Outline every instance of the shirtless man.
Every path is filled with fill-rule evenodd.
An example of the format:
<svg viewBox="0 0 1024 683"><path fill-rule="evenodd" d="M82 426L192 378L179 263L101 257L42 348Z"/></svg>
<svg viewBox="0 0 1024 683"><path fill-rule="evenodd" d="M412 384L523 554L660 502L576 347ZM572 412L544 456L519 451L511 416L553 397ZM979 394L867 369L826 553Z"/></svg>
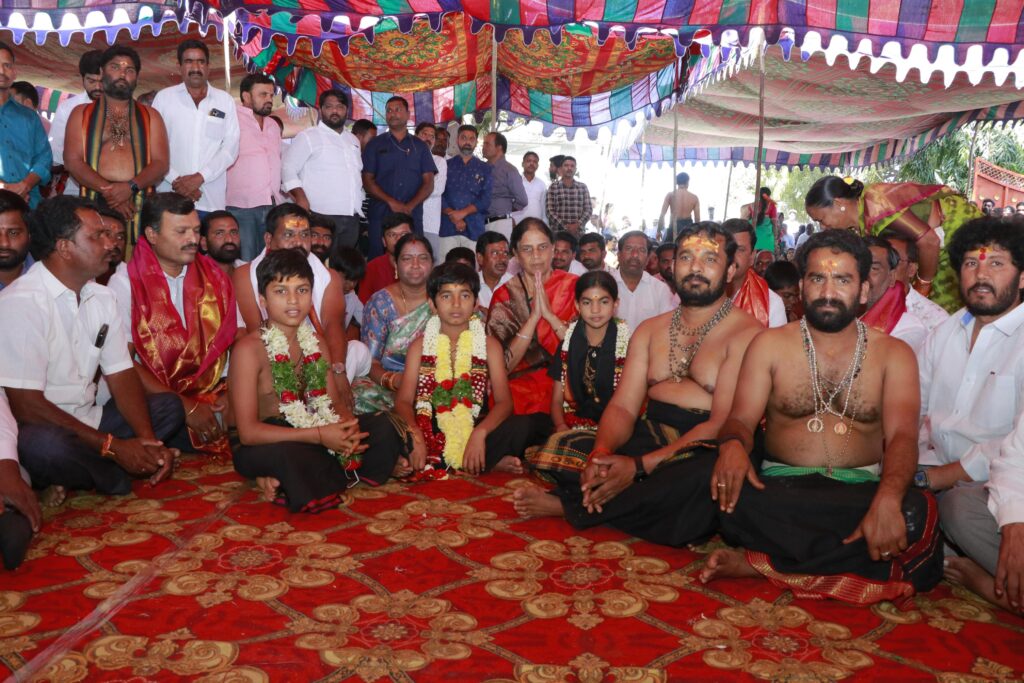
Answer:
<svg viewBox="0 0 1024 683"><path fill-rule="evenodd" d="M688 190L689 176L686 172L681 172L676 177L677 188L665 196L662 209L658 221L658 229L662 230L665 213L670 212L670 226L664 237L663 242L675 242L674 238L682 227L701 222L699 198Z"/></svg>
<svg viewBox="0 0 1024 683"><path fill-rule="evenodd" d="M131 48L115 44L105 51L101 60L102 68L103 95L98 101L77 106L69 117L65 139L64 158L65 168L80 185L85 196L104 203L122 215L132 225L131 238L133 244L138 235L136 215L141 209L142 196L162 180L168 169L169 152L166 132L162 118L156 110L132 100L141 66L139 55ZM133 139L133 130L148 134L144 140ZM83 130L83 122L90 124L88 133Z"/></svg>
<svg viewBox="0 0 1024 683"><path fill-rule="evenodd" d="M712 535L716 521L715 505L705 493L714 461L714 452L706 448L689 458L671 458L678 453L691 451L690 442L713 439L729 413L744 353L753 338L763 329L753 317L733 306L726 294L726 286L736 270L733 261L736 245L732 235L712 221L683 228L678 238L674 277L682 306L645 322L633 334L620 383L601 418L594 443L578 483L557 477L561 485L550 494L537 488L518 489L513 500L519 515L563 515L578 529L605 523L649 541L679 546ZM638 421L646 402L647 419Z"/></svg>
<svg viewBox="0 0 1024 683"><path fill-rule="evenodd" d="M835 230L814 234L797 254L805 319L762 334L750 345L740 373L744 381L727 422L719 434L720 453L710 481L710 494L719 502L722 537L740 550L715 550L699 577L705 583L720 577L764 577L799 596L831 597L858 604L905 598L934 586L942 576L942 551L936 535L937 511L932 494L907 489L916 469L920 394L915 355L904 342L857 322L857 310L868 298L871 253L853 232ZM765 453L757 453L753 436L763 416L766 420Z"/></svg>

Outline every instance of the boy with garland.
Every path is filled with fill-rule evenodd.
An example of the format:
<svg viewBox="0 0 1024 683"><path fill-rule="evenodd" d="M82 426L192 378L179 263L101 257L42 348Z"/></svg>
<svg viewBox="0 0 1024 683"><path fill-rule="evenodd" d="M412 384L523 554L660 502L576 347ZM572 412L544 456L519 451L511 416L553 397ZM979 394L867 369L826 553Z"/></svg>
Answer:
<svg viewBox="0 0 1024 683"><path fill-rule="evenodd" d="M428 279L427 291L433 316L427 323L423 336L409 347L403 378L395 401L395 413L407 423L411 440L410 463L416 478L444 478L448 467L475 475L486 471L523 472L522 455L528 446L542 442L552 428L548 414L514 415L502 348L497 339L487 336L483 325L474 313L480 285L477 273L464 263L449 262L435 268Z"/></svg>
<svg viewBox="0 0 1024 683"><path fill-rule="evenodd" d="M229 393L242 446L234 451L234 467L243 476L256 479L265 496L295 512L316 512L339 505L344 490L359 479L375 486L384 483L390 475L403 476L409 472L408 461L399 455L404 447L387 414L366 415L355 418L341 401L333 373L328 372L332 361L322 335L306 320L312 306L313 272L302 249L282 249L269 252L256 269L260 305L267 311L267 320L261 328L239 339L234 345L229 373Z"/></svg>

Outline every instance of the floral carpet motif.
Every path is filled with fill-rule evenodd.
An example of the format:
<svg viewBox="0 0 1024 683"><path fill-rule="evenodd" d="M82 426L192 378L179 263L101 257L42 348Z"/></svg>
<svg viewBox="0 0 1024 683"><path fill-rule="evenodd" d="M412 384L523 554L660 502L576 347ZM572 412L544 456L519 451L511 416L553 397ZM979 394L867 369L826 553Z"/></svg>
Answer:
<svg viewBox="0 0 1024 683"><path fill-rule="evenodd" d="M185 461L173 480L153 489L139 483L132 495L117 499L78 494L50 512L21 569L0 574L0 676L43 681L188 681L250 683L265 681L439 681L633 683L704 680L1017 681L1024 677L1024 620L993 608L959 588L944 584L901 610L886 602L868 610L828 601L799 600L761 580L722 580L705 587L695 578L711 545L690 550L659 547L604 528L580 533L558 519L519 520L512 509L511 495L527 481L506 474L349 490L344 507L315 515L294 514L265 502L226 465L193 459Z"/></svg>

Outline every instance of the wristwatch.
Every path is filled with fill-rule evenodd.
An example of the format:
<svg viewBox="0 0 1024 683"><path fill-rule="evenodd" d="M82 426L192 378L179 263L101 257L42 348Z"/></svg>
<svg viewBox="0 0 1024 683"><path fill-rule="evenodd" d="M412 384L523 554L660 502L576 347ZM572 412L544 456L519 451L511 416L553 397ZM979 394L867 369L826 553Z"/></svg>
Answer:
<svg viewBox="0 0 1024 683"><path fill-rule="evenodd" d="M136 194L141 193L141 189L137 183L133 178L129 183L130 188L133 193Z"/></svg>
<svg viewBox="0 0 1024 683"><path fill-rule="evenodd" d="M930 482L926 470L918 470L913 477L913 487L921 489L930 489Z"/></svg>
<svg viewBox="0 0 1024 683"><path fill-rule="evenodd" d="M334 362L331 367L332 372L336 375L340 375L345 374L346 370L346 366L344 362Z"/></svg>
<svg viewBox="0 0 1024 683"><path fill-rule="evenodd" d="M641 454L633 456L636 469L633 480L635 482L639 482L647 478L648 474L645 470Z"/></svg>

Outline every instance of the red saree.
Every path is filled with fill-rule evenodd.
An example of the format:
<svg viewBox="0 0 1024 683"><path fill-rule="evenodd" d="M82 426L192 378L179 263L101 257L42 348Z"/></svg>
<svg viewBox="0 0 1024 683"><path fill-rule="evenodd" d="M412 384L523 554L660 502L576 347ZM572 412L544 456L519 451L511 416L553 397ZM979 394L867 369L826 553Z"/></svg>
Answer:
<svg viewBox="0 0 1024 683"><path fill-rule="evenodd" d="M897 281L876 301L874 305L861 316L861 320L868 326L880 331L890 334L906 311L906 291L902 282Z"/></svg>
<svg viewBox="0 0 1024 683"><path fill-rule="evenodd" d="M515 414L550 413L553 385L548 370L553 358L558 354L560 342L551 326L542 319L537 326L535 334L524 356L517 366L509 371L509 383L513 401ZM519 330L530 315L532 301L527 294L521 273L494 292L488 314L487 325L488 334L495 337L507 351ZM575 316L574 293L577 276L555 269L544 286L552 311L567 324Z"/></svg>
<svg viewBox="0 0 1024 683"><path fill-rule="evenodd" d="M746 275L744 281L732 299L734 305L752 315L765 327L769 327L769 288L767 282L751 268Z"/></svg>
<svg viewBox="0 0 1024 683"><path fill-rule="evenodd" d="M223 389L221 379L227 360L227 352L234 340L237 329L236 302L231 281L211 258L200 254L188 268L183 285L183 303L184 323L173 306L164 273L148 240L140 239L127 266L131 287L132 305L132 340L141 363L165 386L174 392L200 401L212 403ZM190 430L191 443L199 450L216 455L231 455L226 436L214 443L204 443Z"/></svg>

